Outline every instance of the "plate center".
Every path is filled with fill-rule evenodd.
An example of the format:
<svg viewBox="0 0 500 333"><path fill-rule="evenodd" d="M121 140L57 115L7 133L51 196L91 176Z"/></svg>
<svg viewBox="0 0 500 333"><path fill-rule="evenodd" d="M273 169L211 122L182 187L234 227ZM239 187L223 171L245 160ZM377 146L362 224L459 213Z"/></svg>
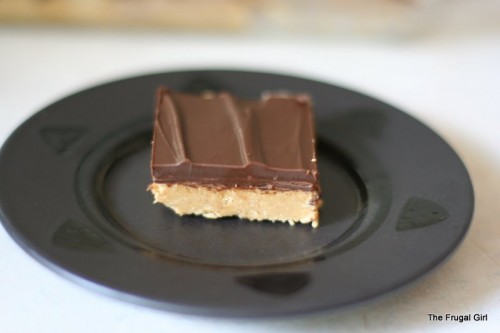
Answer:
<svg viewBox="0 0 500 333"><path fill-rule="evenodd" d="M96 178L100 183L96 184L101 190L106 219L122 236L134 240L134 245L152 252L156 255L190 261L201 264L228 266L256 266L280 264L321 256L324 250L332 246L353 229L364 207L363 188L353 178L353 172L346 166L338 163L338 152L320 141L318 152L320 179L324 204L320 211L320 227L315 229L308 225L266 222L260 223L234 218L211 220L196 216L178 216L170 209L160 204L153 204L153 195L146 190L151 181L149 165L150 161L150 152L149 137L145 135L119 149L123 155L108 168L105 175Z"/></svg>

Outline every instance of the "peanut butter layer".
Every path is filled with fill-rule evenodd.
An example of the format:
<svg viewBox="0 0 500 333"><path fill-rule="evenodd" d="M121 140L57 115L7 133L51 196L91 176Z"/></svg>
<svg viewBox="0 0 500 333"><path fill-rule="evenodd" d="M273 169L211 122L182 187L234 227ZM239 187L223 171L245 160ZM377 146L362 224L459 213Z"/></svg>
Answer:
<svg viewBox="0 0 500 333"><path fill-rule="evenodd" d="M258 221L268 220L273 221L287 222L292 225L296 223L312 223L313 228L318 226L318 206L315 204L318 200L316 192L309 192L297 190L288 190L288 191L233 188L218 189L213 187L199 186L194 187L182 184L152 184L150 188L155 198L155 202L164 204L172 209L179 215L200 215L212 219L223 217L232 216Z"/></svg>

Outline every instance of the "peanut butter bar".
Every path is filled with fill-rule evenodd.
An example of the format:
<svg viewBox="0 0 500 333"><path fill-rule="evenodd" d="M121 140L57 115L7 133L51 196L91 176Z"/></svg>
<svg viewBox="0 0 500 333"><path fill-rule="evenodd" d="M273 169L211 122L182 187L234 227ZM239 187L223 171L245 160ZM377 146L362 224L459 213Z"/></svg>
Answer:
<svg viewBox="0 0 500 333"><path fill-rule="evenodd" d="M264 95L260 100L245 100L234 97L227 93L213 93L202 95L192 95L161 88L157 91L157 105L154 128L151 167L153 182L149 188L154 195L155 201L173 209L178 215L193 214L213 218L232 216L258 221L268 220L295 223L311 223L313 227L318 227L318 208L320 200L311 99L306 95L293 95L281 93Z"/></svg>

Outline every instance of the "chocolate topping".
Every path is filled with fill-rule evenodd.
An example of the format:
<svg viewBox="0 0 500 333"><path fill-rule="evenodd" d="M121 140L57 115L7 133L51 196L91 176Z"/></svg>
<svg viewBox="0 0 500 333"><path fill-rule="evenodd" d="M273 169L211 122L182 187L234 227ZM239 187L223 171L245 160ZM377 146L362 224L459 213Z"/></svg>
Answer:
<svg viewBox="0 0 500 333"><path fill-rule="evenodd" d="M203 95L190 95L160 88L157 94L157 107L154 129L152 163L151 162L153 180L157 183L168 183L201 184L222 187L253 187L267 189L318 190L314 132L310 99L304 95L271 94L258 101L239 100L227 93Z"/></svg>

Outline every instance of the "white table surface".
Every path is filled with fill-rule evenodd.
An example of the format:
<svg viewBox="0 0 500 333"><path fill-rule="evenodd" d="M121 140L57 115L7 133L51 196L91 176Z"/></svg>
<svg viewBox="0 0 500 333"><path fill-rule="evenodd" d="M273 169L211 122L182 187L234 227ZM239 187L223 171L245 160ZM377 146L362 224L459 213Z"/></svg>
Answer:
<svg viewBox="0 0 500 333"><path fill-rule="evenodd" d="M152 32L16 27L0 27L0 144L19 125L38 110L64 96L99 83L144 73L193 68L238 68L271 71L315 78L349 87L369 94L401 108L434 129L447 140L463 159L472 177L476 196L476 209L471 229L461 246L451 259L431 274L405 289L370 303L339 312L296 318L265 320L244 320L203 318L154 310L103 296L56 275L29 256L0 227L0 332L218 332L330 332L334 331L429 332L499 332L500 326L500 33L480 33L463 36L450 34L403 42L347 41L323 38L313 40L284 38L278 39L249 36L180 35ZM427 313L447 314L488 314L487 322L429 322Z"/></svg>

